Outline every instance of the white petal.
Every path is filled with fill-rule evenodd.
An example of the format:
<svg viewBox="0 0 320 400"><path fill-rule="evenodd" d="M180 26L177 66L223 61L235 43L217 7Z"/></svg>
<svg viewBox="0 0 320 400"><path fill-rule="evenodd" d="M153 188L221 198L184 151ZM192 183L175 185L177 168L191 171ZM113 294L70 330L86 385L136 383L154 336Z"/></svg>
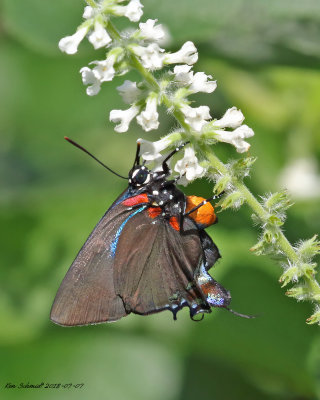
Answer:
<svg viewBox="0 0 320 400"><path fill-rule="evenodd" d="M163 65L164 54L161 54L164 50L159 47L157 43L151 43L153 44L149 44L147 47L139 46L133 46L132 49L135 53L135 54L139 56L144 67L151 70L161 69Z"/></svg>
<svg viewBox="0 0 320 400"><path fill-rule="evenodd" d="M90 34L88 39L91 42L95 49L97 49L105 46L111 42L112 40L106 30L101 23L97 21L94 26L94 31Z"/></svg>
<svg viewBox="0 0 320 400"><path fill-rule="evenodd" d="M157 25L154 24L158 21L156 20L149 19L144 23L140 23L139 26L141 33L141 37L148 40L152 40L157 41L161 40L165 38L165 32L161 24Z"/></svg>
<svg viewBox="0 0 320 400"><path fill-rule="evenodd" d="M174 68L174 74L176 75L189 73L192 67L193 66L185 65L176 65Z"/></svg>
<svg viewBox="0 0 320 400"><path fill-rule="evenodd" d="M143 6L140 2L139 0L131 0L130 2L125 8L124 16L126 16L130 21L135 22L139 21L142 15L143 15L143 11L142 10Z"/></svg>
<svg viewBox="0 0 320 400"><path fill-rule="evenodd" d="M198 72L193 76L192 80L192 83L190 87L190 91L191 90L195 93L200 92L211 93L215 90L217 86L216 81L208 81L208 78L213 78L209 75L207 75L203 72Z"/></svg>
<svg viewBox="0 0 320 400"><path fill-rule="evenodd" d="M120 122L120 124L115 127L115 131L120 132L126 132L129 128L130 123L135 116L139 113L140 107L133 105L133 106L126 110L112 110L110 113L110 121L115 122L115 123Z"/></svg>
<svg viewBox="0 0 320 400"><path fill-rule="evenodd" d="M153 142L142 139L138 139L137 142L140 143L141 147L140 151L141 157L145 160L149 161L156 160L160 159L162 157L161 152L162 151L166 149L170 144L170 141L166 138L164 138L158 141L154 142Z"/></svg>
<svg viewBox="0 0 320 400"><path fill-rule="evenodd" d="M84 19L88 19L93 18L95 14L95 10L90 6L86 6L84 9L83 16Z"/></svg>
<svg viewBox="0 0 320 400"><path fill-rule="evenodd" d="M83 84L88 85L89 85L86 90L87 94L90 96L96 95L100 90L100 87L101 83L94 72L90 68L86 67L83 67L80 71L82 78Z"/></svg>
<svg viewBox="0 0 320 400"><path fill-rule="evenodd" d="M159 124L159 123L158 119L159 115L157 111L157 98L153 97L149 97L146 104L146 108L141 114L137 116L137 121L142 127L145 131L148 131L153 130L158 128Z"/></svg>
<svg viewBox="0 0 320 400"><path fill-rule="evenodd" d="M185 149L185 153L183 158L177 162L174 168L176 172L180 173L181 179L179 180L179 184L185 185L189 182L197 178L201 177L205 173L205 169L199 164L193 148L189 147Z"/></svg>
<svg viewBox="0 0 320 400"><path fill-rule="evenodd" d="M248 151L251 146L248 142L241 140L243 141L238 140L240 141L236 141L232 144L234 144L238 153L243 153Z"/></svg>
<svg viewBox="0 0 320 400"><path fill-rule="evenodd" d="M165 63L169 64L176 63L181 63L191 65L197 62L198 58L198 55L197 50L193 42L189 41L183 45L179 51L175 53L167 54L165 58Z"/></svg>
<svg viewBox="0 0 320 400"><path fill-rule="evenodd" d="M83 84L87 85L90 84L94 83L97 79L93 72L90 68L86 67L84 67L80 69L80 74L81 72Z"/></svg>
<svg viewBox="0 0 320 400"><path fill-rule="evenodd" d="M69 54L75 54L81 41L82 41L86 34L88 30L88 28L87 27L83 27L78 30L74 35L65 37L60 40L58 45L61 51L66 53Z"/></svg>
<svg viewBox="0 0 320 400"><path fill-rule="evenodd" d="M254 131L246 125L243 125L239 127L232 132L234 136L238 136L238 137L243 139L244 138L248 138L254 136Z"/></svg>
<svg viewBox="0 0 320 400"><path fill-rule="evenodd" d="M93 70L95 73L99 78L101 82L110 81L114 78L115 72L115 70L113 66L114 65L115 57L111 56L106 59L107 60L99 61L95 61L90 64L96 64L96 66Z"/></svg>
<svg viewBox="0 0 320 400"><path fill-rule="evenodd" d="M193 108L189 106L185 105L181 107L181 110L185 116L185 122L194 130L200 133L203 127L211 117L210 114L210 110L208 106L201 106L197 108Z"/></svg>
<svg viewBox="0 0 320 400"><path fill-rule="evenodd" d="M190 71L192 67L188 65L177 65L179 66L175 66L174 69L173 73L175 74L175 82L177 82L185 86L187 86L191 84L192 83L193 73L191 72Z"/></svg>
<svg viewBox="0 0 320 400"><path fill-rule="evenodd" d="M237 152L242 153L248 151L251 145L242 139L248 138L253 136L254 134L253 130L246 125L243 125L233 131L229 131L219 130L215 131L216 136L217 140L232 144L232 145L236 147Z"/></svg>
<svg viewBox="0 0 320 400"><path fill-rule="evenodd" d="M125 80L123 84L117 88L125 103L130 104L131 104L137 101L142 92L141 90L137 88L137 83L129 80Z"/></svg>
<svg viewBox="0 0 320 400"><path fill-rule="evenodd" d="M214 121L214 126L216 126L220 128L230 127L231 128L236 128L240 126L244 120L245 119L241 111L236 108L237 107L233 107L229 109L228 109L224 115L220 120Z"/></svg>
<svg viewBox="0 0 320 400"><path fill-rule="evenodd" d="M101 88L101 85L99 81L98 81L93 84L87 87L86 92L89 96L93 96L98 94Z"/></svg>

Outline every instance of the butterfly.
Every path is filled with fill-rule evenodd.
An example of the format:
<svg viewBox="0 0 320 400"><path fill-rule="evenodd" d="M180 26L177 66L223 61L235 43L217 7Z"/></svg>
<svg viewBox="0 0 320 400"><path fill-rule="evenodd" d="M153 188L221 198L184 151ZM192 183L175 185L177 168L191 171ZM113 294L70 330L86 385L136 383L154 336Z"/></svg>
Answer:
<svg viewBox="0 0 320 400"><path fill-rule="evenodd" d="M140 146L138 142L134 164L127 177L117 174L82 147L70 139L66 138L72 144L84 151L113 173L128 180L128 187L115 201L100 220L82 247L69 269L58 290L52 308L50 318L54 323L64 326L77 326L116 321L131 313L147 315L167 310L171 311L175 320L179 310L188 306L192 320L198 314L210 313L214 307L225 308L238 315L249 318L249 316L237 313L228 307L231 300L230 292L213 279L208 271L221 256L217 247L204 229L217 222L217 216L210 202L199 196L186 196L176 185L179 178L169 179L171 173L168 162L185 144L178 147L163 160L160 170L149 170L140 159Z"/></svg>

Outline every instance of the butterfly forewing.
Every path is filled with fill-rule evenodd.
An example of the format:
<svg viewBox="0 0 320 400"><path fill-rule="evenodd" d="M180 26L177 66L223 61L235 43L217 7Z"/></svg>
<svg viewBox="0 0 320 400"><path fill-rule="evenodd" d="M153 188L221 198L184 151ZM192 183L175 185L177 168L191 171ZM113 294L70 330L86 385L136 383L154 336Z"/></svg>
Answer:
<svg viewBox="0 0 320 400"><path fill-rule="evenodd" d="M58 291L53 304L51 312L51 320L57 324L69 326L90 324L117 320L126 314L125 308L121 299L116 293L114 289L112 248L119 228L132 212L117 200L101 219L81 249L68 271ZM118 199L122 199L126 197L127 193L123 193Z"/></svg>

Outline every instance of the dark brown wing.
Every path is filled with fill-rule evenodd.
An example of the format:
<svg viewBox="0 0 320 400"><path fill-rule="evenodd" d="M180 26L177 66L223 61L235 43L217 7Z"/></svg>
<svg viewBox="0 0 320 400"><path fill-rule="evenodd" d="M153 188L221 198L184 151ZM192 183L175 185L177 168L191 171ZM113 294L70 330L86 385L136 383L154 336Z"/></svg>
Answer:
<svg viewBox="0 0 320 400"><path fill-rule="evenodd" d="M119 319L127 314L121 299L116 293L114 288L113 269L114 258L113 249L116 245L117 239L117 235L122 225L132 215L132 210L130 210L116 201L113 206L109 209L99 222L81 249L62 282L54 301L52 308L50 317L52 321L60 325L68 326L92 324L101 322L114 321ZM125 193L120 197L124 198L127 194Z"/></svg>
<svg viewBox="0 0 320 400"><path fill-rule="evenodd" d="M209 235L202 229L203 230L199 230L199 233L205 257L205 267L206 271L210 270L216 262L221 256L219 251L217 247Z"/></svg>
<svg viewBox="0 0 320 400"><path fill-rule="evenodd" d="M160 219L152 220L149 216L147 210L136 215L124 228L119 240L114 263L114 281L116 293L120 295L128 312L132 312L140 314L149 314L169 308L175 316L176 312L184 306L189 306L192 315L202 310L199 304L203 303L203 297L194 284L194 273L203 261L203 253L199 233L193 222L186 218L184 224L184 234L172 228L168 220ZM205 304L201 304L205 309L210 308Z"/></svg>

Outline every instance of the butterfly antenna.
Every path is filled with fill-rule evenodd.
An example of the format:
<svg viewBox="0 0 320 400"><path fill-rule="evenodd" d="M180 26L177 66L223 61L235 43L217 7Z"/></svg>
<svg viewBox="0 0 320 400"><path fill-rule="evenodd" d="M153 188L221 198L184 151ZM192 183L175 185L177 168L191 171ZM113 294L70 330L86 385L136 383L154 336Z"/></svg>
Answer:
<svg viewBox="0 0 320 400"><path fill-rule="evenodd" d="M254 315L248 315L239 313L227 307L223 307L226 309L230 312L233 313L233 314L243 318L252 319L258 317Z"/></svg>
<svg viewBox="0 0 320 400"><path fill-rule="evenodd" d="M71 139L67 137L64 137L64 139L87 154L91 157L101 165L109 171L120 178L128 180L128 177L125 177L117 173L107 166L93 155L87 150Z"/></svg>
<svg viewBox="0 0 320 400"><path fill-rule="evenodd" d="M139 165L140 161L140 142L137 142L137 147L136 154L134 162L133 167L137 165Z"/></svg>

